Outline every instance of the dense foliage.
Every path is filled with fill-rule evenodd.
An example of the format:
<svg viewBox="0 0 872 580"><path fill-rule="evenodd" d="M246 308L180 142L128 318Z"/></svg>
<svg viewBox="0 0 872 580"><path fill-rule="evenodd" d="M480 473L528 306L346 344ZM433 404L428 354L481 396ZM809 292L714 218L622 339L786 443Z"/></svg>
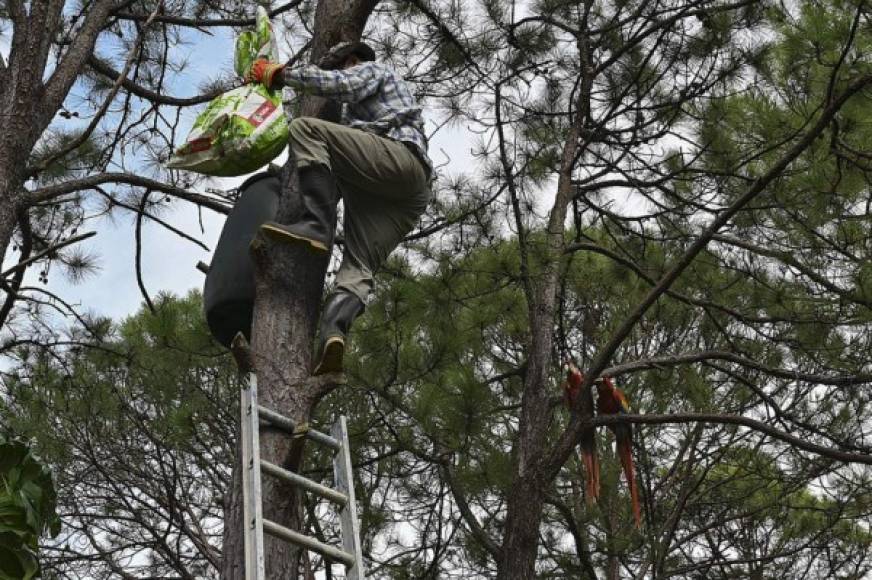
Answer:
<svg viewBox="0 0 872 580"><path fill-rule="evenodd" d="M63 530L56 540L42 546L47 569L58 577L116 577L121 569L130 574L170 569L183 570L198 577L208 576L220 558L222 496L227 485L228 466L234 452L236 377L232 364L207 334L198 294L182 299L163 297L156 302L158 315L146 311L116 325L107 320L97 321L103 334L98 347L69 351L62 360L37 351L18 353L27 363L8 384L0 421L33 441L55 474Z"/></svg>

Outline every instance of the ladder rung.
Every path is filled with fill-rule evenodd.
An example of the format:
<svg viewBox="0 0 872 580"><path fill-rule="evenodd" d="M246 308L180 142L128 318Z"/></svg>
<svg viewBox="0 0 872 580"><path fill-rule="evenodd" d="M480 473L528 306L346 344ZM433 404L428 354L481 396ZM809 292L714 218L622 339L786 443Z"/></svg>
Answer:
<svg viewBox="0 0 872 580"><path fill-rule="evenodd" d="M319 541L311 537L300 534L296 532L267 519L263 519L263 530L271 535L315 552L332 560L343 563L347 566L351 567L355 564L355 559L353 555L341 549Z"/></svg>
<svg viewBox="0 0 872 580"><path fill-rule="evenodd" d="M262 470L268 474L312 493L330 501L340 506L345 506L348 501L348 496L332 488L320 484L293 472L287 470L265 460L260 461Z"/></svg>
<svg viewBox="0 0 872 580"><path fill-rule="evenodd" d="M258 405L258 409L259 417L263 419L272 425L285 431L289 434L295 435L295 423L290 419L268 408ZM328 435L318 431L311 429L305 433L305 437L316 442L325 445L337 451L340 447L340 442L334 438Z"/></svg>

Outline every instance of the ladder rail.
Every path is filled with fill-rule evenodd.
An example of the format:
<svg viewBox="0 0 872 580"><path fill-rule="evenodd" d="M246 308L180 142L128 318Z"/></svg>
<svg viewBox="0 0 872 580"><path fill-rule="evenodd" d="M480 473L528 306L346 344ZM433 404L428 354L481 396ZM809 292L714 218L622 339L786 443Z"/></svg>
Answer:
<svg viewBox="0 0 872 580"><path fill-rule="evenodd" d="M260 462L259 427L257 396L257 379L255 373L247 373L244 387L241 391L241 422L243 486L244 536L246 580L266 580L263 528L262 497Z"/></svg>
<svg viewBox="0 0 872 580"><path fill-rule="evenodd" d="M340 526L343 549L354 555L354 565L346 569L346 580L365 580L365 572L362 555L362 547L360 542L359 525L353 482L353 474L346 419L345 415L340 415L331 431L331 435L341 443L341 449L334 455L334 480L337 490L344 494L348 497L348 501L340 510Z"/></svg>

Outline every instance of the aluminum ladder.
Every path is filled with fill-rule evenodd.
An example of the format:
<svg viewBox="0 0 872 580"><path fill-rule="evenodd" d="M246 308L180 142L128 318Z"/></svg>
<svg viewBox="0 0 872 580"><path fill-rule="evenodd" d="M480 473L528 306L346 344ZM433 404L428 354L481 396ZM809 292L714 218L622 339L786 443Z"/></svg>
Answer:
<svg viewBox="0 0 872 580"><path fill-rule="evenodd" d="M241 395L241 422L244 518L244 535L246 580L265 580L264 532L275 537L320 554L328 560L345 564L347 580L365 580L356 504L353 486L351 457L345 416L339 416L329 435L312 429L300 429L288 418L258 404L256 375L252 372L246 372ZM261 483L262 472L327 500L339 507L342 548L328 544L285 527L263 517ZM323 485L260 458L259 436L261 421L294 437L302 436L333 450L333 460L335 489Z"/></svg>

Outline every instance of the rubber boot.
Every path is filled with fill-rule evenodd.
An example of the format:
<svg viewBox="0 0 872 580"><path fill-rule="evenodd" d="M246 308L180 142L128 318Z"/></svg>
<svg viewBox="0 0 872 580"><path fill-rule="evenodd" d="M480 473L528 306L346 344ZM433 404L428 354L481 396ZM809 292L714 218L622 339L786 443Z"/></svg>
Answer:
<svg viewBox="0 0 872 580"><path fill-rule="evenodd" d="M285 242L308 244L313 251L327 253L332 245L336 221L337 206L339 199L338 190L335 179L329 169L322 165L312 165L299 170L300 192L303 210L299 220L292 224L286 225L271 221L264 223L260 229L271 237Z"/></svg>
<svg viewBox="0 0 872 580"><path fill-rule="evenodd" d="M317 363L313 374L317 375L344 371L343 360L346 347L347 335L353 322L365 309L364 303L353 293L342 291L337 291L329 296L322 311L319 334L320 339Z"/></svg>

